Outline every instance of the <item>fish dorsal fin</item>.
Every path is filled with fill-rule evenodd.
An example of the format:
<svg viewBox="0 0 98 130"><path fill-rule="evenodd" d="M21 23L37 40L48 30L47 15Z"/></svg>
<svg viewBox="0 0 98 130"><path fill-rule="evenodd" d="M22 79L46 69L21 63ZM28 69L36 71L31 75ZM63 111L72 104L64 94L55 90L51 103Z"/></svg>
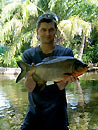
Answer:
<svg viewBox="0 0 98 130"><path fill-rule="evenodd" d="M49 61L53 62L57 62L65 60L74 59L76 58L69 56L51 56L46 58L45 58L41 61L44 62L49 62L47 61L51 62Z"/></svg>
<svg viewBox="0 0 98 130"><path fill-rule="evenodd" d="M47 62L51 60L56 59L56 56L53 56L45 58L41 61L43 62Z"/></svg>
<svg viewBox="0 0 98 130"><path fill-rule="evenodd" d="M67 60L69 58L65 56L52 56L50 57L44 58L42 61L42 63L48 64L51 63L55 63L61 61Z"/></svg>
<svg viewBox="0 0 98 130"><path fill-rule="evenodd" d="M61 61L61 62L71 59L75 59L73 57L69 56L51 56L46 58L45 58L39 63L34 66L37 66L43 64L49 64L53 63L53 64Z"/></svg>

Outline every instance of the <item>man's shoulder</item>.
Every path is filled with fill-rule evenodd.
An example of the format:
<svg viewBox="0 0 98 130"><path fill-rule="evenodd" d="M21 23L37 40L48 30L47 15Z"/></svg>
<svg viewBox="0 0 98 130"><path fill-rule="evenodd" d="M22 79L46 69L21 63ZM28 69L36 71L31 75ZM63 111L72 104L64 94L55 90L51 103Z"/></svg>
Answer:
<svg viewBox="0 0 98 130"><path fill-rule="evenodd" d="M34 50L34 47L32 47L27 49L23 52L26 53L30 52Z"/></svg>
<svg viewBox="0 0 98 130"><path fill-rule="evenodd" d="M57 44L56 47L57 45L57 49L62 50L73 50L70 48L66 47L62 45Z"/></svg>
<svg viewBox="0 0 98 130"><path fill-rule="evenodd" d="M67 52L65 51L70 52L72 51L72 49L61 45L59 45L57 44L56 46L56 50L59 51Z"/></svg>
<svg viewBox="0 0 98 130"><path fill-rule="evenodd" d="M56 45L56 54L60 55L73 56L73 53L71 48L65 47L61 45Z"/></svg>
<svg viewBox="0 0 98 130"><path fill-rule="evenodd" d="M38 47L36 46L37 47L32 47L25 50L24 53L25 54L31 54L35 53L35 49Z"/></svg>
<svg viewBox="0 0 98 130"><path fill-rule="evenodd" d="M36 47L31 47L33 48L26 49L23 54L22 56L22 60L27 63L30 64L33 62L35 62L35 53Z"/></svg>

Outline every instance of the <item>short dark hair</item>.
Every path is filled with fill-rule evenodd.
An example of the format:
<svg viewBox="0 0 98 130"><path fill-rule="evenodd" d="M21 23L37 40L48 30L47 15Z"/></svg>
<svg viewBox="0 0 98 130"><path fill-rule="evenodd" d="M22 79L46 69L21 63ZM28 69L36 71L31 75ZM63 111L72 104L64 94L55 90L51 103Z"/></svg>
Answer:
<svg viewBox="0 0 98 130"><path fill-rule="evenodd" d="M48 23L53 22L56 29L57 29L57 26L58 18L55 14L51 13L44 13L46 14L41 14L43 15L39 16L37 23L37 28L39 29L41 23L44 22Z"/></svg>

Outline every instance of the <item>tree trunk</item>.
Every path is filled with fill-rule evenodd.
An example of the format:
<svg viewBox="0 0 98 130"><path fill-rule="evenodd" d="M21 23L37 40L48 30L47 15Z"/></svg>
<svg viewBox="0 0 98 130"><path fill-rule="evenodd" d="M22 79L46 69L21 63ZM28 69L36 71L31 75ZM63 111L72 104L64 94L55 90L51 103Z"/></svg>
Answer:
<svg viewBox="0 0 98 130"><path fill-rule="evenodd" d="M81 60L83 53L85 42L86 37L85 34L82 34L82 40L80 48L78 55L78 59L80 59Z"/></svg>
<svg viewBox="0 0 98 130"><path fill-rule="evenodd" d="M79 100L79 104L83 109L84 112L84 99L82 89L79 81L77 80L76 79L76 83L78 90L79 96L80 94ZM82 57L85 44L85 40L86 38L85 33L84 35L82 31L82 40L80 48L78 55L78 59L81 60Z"/></svg>
<svg viewBox="0 0 98 130"><path fill-rule="evenodd" d="M79 102L79 106L81 106L84 112L84 98L82 88L80 84L80 81L76 80L75 82L78 89L79 99L78 104Z"/></svg>

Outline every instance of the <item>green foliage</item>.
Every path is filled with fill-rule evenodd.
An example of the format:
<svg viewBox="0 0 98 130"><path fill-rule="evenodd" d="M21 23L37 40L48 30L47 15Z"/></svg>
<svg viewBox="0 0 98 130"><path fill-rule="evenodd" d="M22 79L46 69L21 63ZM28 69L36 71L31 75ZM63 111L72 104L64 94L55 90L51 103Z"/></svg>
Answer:
<svg viewBox="0 0 98 130"><path fill-rule="evenodd" d="M97 63L98 61L98 22L94 22L93 24L92 22L92 26L91 39L91 44L85 49L84 54L85 55L87 56L85 56L86 58L84 59L88 60L87 63L88 61L92 63Z"/></svg>
<svg viewBox="0 0 98 130"><path fill-rule="evenodd" d="M23 15L23 22L25 25L26 23L28 27L29 25L28 24L30 23L28 23L29 21L30 16L33 16L33 18L37 16L38 16L37 7L36 8L35 4L32 3L28 0L22 5L24 6L23 9L23 13L22 11ZM25 7L26 8L24 8L24 7Z"/></svg>
<svg viewBox="0 0 98 130"><path fill-rule="evenodd" d="M28 32L24 34L23 34L17 39L13 45L9 46L7 46L7 50L4 54L3 56L2 54L2 59L0 64L3 66L16 66L17 65L17 61L21 59L22 57L22 53L23 53L25 49L30 48L30 40L32 36L32 34L31 36L32 32Z"/></svg>
<svg viewBox="0 0 98 130"><path fill-rule="evenodd" d="M2 23L1 30L1 36L0 38L1 44L6 45L7 45L7 51L3 54L1 59L0 60L0 64L3 66L16 66L16 64L17 60L21 59L22 54L25 49L30 48L30 39L32 39L32 32L33 30L36 26L36 18L38 15L37 11L37 7L32 3L28 0L26 2L22 3L17 3L19 4L12 3L6 6L2 12L1 19ZM5 8L6 10L7 16L4 17L5 13ZM25 47L27 48L24 48Z"/></svg>
<svg viewBox="0 0 98 130"><path fill-rule="evenodd" d="M0 54L3 54L5 52L6 48L6 46L2 45L0 45Z"/></svg>
<svg viewBox="0 0 98 130"><path fill-rule="evenodd" d="M79 17L80 17L84 20L92 22L93 21L97 19L98 15L98 7L96 6L97 4L96 5L90 2L90 3L86 0L65 0L67 1L63 0L62 1L60 0L50 0L49 7L51 11L56 12L57 15L59 16L60 20L67 19L72 16L75 15L79 15ZM60 12L59 10L60 8Z"/></svg>
<svg viewBox="0 0 98 130"><path fill-rule="evenodd" d="M65 41L64 42L65 46L67 46L72 48L75 55L77 58L78 51L79 53L79 49L82 39L82 31L83 29L83 33L86 34L86 39L89 35L90 38L91 27L91 23L90 22L96 21L98 17L98 5L97 1L95 2L90 1L92 0L87 1L89 0L84 1L86 0L65 0L62 1L58 0L50 0L49 6L51 11L56 12L56 13L59 17L60 18L59 29L64 38ZM89 50L89 47L93 49L91 46L92 45L89 45L84 53L83 58L86 61L95 62L94 60L92 61L91 57L88 56L92 55ZM81 39L79 43L76 39L76 37L74 40L74 36L78 35L76 34L80 35ZM73 19L74 16L77 16L81 19L75 20L77 19ZM98 54L93 51L94 53L92 54ZM87 51L87 49L89 51L89 55ZM72 21L72 22L70 21L71 19ZM76 31L79 30L78 32ZM59 10L60 8L60 12ZM75 40L77 41L74 41ZM96 47L95 49L96 50Z"/></svg>
<svg viewBox="0 0 98 130"><path fill-rule="evenodd" d="M21 19L22 15L21 12L22 8L22 4L19 2L15 2L10 4L9 4L5 6L2 10L1 17L2 24L4 24L4 23L9 21L15 16L16 16Z"/></svg>
<svg viewBox="0 0 98 130"><path fill-rule="evenodd" d="M92 63L97 63L98 61L98 41L95 46L94 44L91 48L92 49L89 49L88 53L89 51L89 56L91 59ZM92 54L91 52L92 50Z"/></svg>
<svg viewBox="0 0 98 130"><path fill-rule="evenodd" d="M22 20L19 20L14 17L14 18L10 20L10 21L5 23L3 27L2 25L2 30L1 35L2 33L1 42L3 44L10 45L14 44L14 42L17 36L18 37L20 35L22 27L23 27L23 25L21 21Z"/></svg>
<svg viewBox="0 0 98 130"><path fill-rule="evenodd" d="M74 54L77 58L78 53L79 55L79 50L81 43L82 39L82 35L85 35L87 39L88 38L90 37L91 28L91 24L89 22L83 21L80 17L75 15L76 16L71 16L68 20L64 20L60 21L59 25L58 23L58 28L61 33L63 36L65 40L66 46L67 46L73 49Z"/></svg>
<svg viewBox="0 0 98 130"><path fill-rule="evenodd" d="M40 15L43 11L43 13L51 10L49 9L48 5L50 0L39 0L37 4L37 5L42 11L41 13L39 9L39 13Z"/></svg>
<svg viewBox="0 0 98 130"><path fill-rule="evenodd" d="M92 57L92 61L95 63L96 62L98 62L98 22L94 22L96 23L93 23L93 29L91 37L92 41L93 53Z"/></svg>
<svg viewBox="0 0 98 130"><path fill-rule="evenodd" d="M84 50L83 59L86 63L90 62L91 63L98 63L98 43L97 41L95 45L91 45L87 48Z"/></svg>
<svg viewBox="0 0 98 130"><path fill-rule="evenodd" d="M64 46L67 46L72 48L75 55L76 56L80 47L82 38L82 34L81 32L85 33L87 38L90 36L91 24L90 22L96 22L96 24L92 25L98 30L97 18L98 16L98 4L96 4L96 0L93 2L90 0L89 1L85 0L61 0L31 0L27 0L24 2L13 2L7 5L0 9L2 10L0 20L0 39L1 45L3 45L7 46L7 50L0 57L0 65L3 66L16 66L16 61L21 58L22 54L25 49L29 48L38 44L37 36L36 31L36 25L37 17L44 12L51 11L57 14L59 18L59 25L61 26L58 26L59 30L59 38L61 39L56 42L60 43L58 42L61 40ZM91 36L92 41L93 45L91 44L85 47L84 53L83 57L85 61L95 62L98 61L98 59L92 57L98 57L97 55L98 43L95 41L98 41L97 37L98 37L97 35L92 33ZM90 53L92 49L93 53Z"/></svg>

